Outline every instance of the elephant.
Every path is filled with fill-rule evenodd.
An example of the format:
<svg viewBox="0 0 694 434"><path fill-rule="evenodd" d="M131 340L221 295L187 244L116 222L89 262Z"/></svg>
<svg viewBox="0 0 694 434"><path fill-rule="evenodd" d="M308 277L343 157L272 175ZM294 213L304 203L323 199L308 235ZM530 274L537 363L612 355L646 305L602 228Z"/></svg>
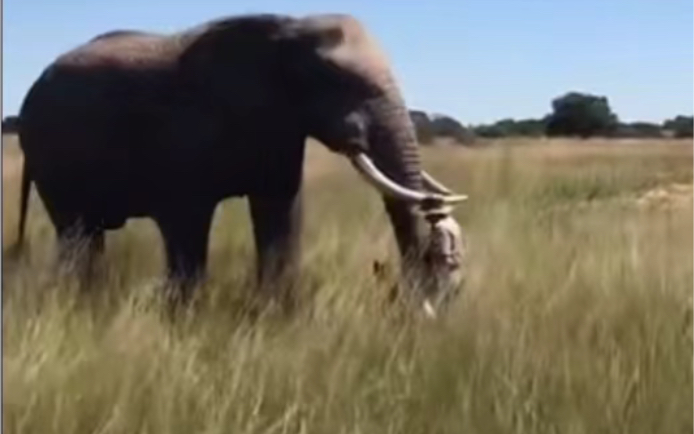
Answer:
<svg viewBox="0 0 694 434"><path fill-rule="evenodd" d="M29 187L33 182L56 231L59 252L66 252L75 233L86 243L89 259L104 251L104 231L120 229L130 217L153 218L163 238L168 280L180 283L173 293L181 300L188 300L195 286L205 274L209 233L214 210L220 201L233 197L245 197L249 203L256 254L256 283L273 295L296 280L301 253L303 161L307 137L312 137L343 157L380 193L398 245L404 275L425 279L435 275L453 281L460 264L460 228L450 215L451 206L468 198L454 193L422 170L416 135L402 95L385 54L363 24L352 15L336 13L295 16L267 13L226 16L170 34L126 30L104 33L60 55L47 66L29 88L20 108L20 142L24 157L18 245L23 242ZM430 234L422 229L422 214L429 220Z"/></svg>

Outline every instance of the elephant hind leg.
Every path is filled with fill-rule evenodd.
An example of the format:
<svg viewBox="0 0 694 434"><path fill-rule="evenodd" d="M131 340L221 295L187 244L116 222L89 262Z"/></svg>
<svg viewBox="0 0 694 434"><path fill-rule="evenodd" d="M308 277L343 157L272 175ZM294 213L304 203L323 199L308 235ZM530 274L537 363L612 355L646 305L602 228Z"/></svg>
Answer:
<svg viewBox="0 0 694 434"><path fill-rule="evenodd" d="M168 286L171 288L167 295L173 304L186 303L191 299L193 289L206 275L208 251L209 233L216 204L181 204L176 208L170 208L155 215L155 220L161 232L165 248Z"/></svg>

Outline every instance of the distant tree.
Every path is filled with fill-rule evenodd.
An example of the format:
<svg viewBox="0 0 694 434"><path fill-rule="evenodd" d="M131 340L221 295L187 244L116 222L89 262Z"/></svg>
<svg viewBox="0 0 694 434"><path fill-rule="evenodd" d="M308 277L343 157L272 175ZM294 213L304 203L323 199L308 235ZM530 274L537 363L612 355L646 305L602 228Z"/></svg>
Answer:
<svg viewBox="0 0 694 434"><path fill-rule="evenodd" d="M435 137L430 118L425 112L416 110L410 110L409 114L414 125L416 130L417 138L419 143L424 145L431 144Z"/></svg>
<svg viewBox="0 0 694 434"><path fill-rule="evenodd" d="M546 119L537 119L531 118L529 119L523 119L515 121L510 126L510 133L517 136L540 137L545 134L546 124Z"/></svg>
<svg viewBox="0 0 694 434"><path fill-rule="evenodd" d="M656 138L662 136L662 130L660 125L653 123L641 121L637 121L639 122L634 122L628 125L632 128L638 133L638 137L651 138Z"/></svg>
<svg viewBox="0 0 694 434"><path fill-rule="evenodd" d="M420 144L425 145L432 144L437 137L449 137L462 144L471 144L474 140L474 134L459 122L451 117L444 115L435 115L430 117L427 113L417 110L410 110L409 114L416 130L417 138Z"/></svg>
<svg viewBox="0 0 694 434"><path fill-rule="evenodd" d="M506 136L506 131L497 123L492 124L485 124L479 125L473 128L475 135L479 137L490 138L501 138Z"/></svg>
<svg viewBox="0 0 694 434"><path fill-rule="evenodd" d="M663 124L663 129L669 130L673 132L674 137L683 138L690 138L694 136L694 116L687 116L679 115L674 118L666 120Z"/></svg>
<svg viewBox="0 0 694 434"><path fill-rule="evenodd" d="M613 137L626 138L656 138L664 136L660 125L653 123L638 121L637 122L625 123L620 122L617 126L612 135Z"/></svg>
<svg viewBox="0 0 694 434"><path fill-rule="evenodd" d="M489 125L479 125L474 128L475 135L488 138L514 137L518 136L539 137L544 134L546 119L537 119L531 118L518 120L506 118Z"/></svg>
<svg viewBox="0 0 694 434"><path fill-rule="evenodd" d="M546 132L547 136L578 136L584 138L599 135L609 135L616 130L618 119L611 109L607 97L575 92L570 92L552 100L552 112L547 119Z"/></svg>
<svg viewBox="0 0 694 434"><path fill-rule="evenodd" d="M474 135L459 122L451 117L444 115L436 115L431 120L431 125L433 132L436 137L449 137L462 144L468 144L474 141Z"/></svg>
<svg viewBox="0 0 694 434"><path fill-rule="evenodd" d="M13 134L18 132L19 126L19 120L18 116L11 115L5 117L2 121L2 130L3 134Z"/></svg>

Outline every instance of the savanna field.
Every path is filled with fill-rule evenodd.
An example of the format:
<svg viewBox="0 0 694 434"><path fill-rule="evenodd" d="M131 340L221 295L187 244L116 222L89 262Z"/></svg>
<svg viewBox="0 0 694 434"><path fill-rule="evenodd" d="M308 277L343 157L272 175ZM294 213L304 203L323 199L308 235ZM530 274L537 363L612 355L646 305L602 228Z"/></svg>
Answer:
<svg viewBox="0 0 694 434"><path fill-rule="evenodd" d="M445 318L435 323L405 316L396 306L388 306L389 275L374 277L373 261L388 261L394 277L398 261L394 239L379 197L344 160L311 143L306 163L306 206L304 272L299 309L291 318L271 313L254 319L245 313L254 261L249 219L244 200L229 200L218 207L211 237L209 282L201 288L194 310L173 322L161 313L155 291L163 270L162 244L154 224L146 220L131 220L125 230L107 234L106 264L100 286L87 294L78 294L73 280L52 274L54 234L38 196L32 191L28 229L30 253L18 261L3 260L3 428L6 433L152 433L188 434L193 433L686 433L692 431L692 140L585 141L528 139L503 141L473 148L436 146L423 149L425 168L450 187L471 197L455 210L469 242L468 275L464 290ZM16 238L21 153L8 135L3 146L3 249L7 249Z"/></svg>

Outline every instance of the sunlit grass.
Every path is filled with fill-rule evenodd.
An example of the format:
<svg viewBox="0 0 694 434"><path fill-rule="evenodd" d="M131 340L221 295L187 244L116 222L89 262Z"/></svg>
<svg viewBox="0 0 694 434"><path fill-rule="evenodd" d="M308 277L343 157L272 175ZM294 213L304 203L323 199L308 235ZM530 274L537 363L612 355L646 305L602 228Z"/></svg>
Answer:
<svg viewBox="0 0 694 434"><path fill-rule="evenodd" d="M28 228L31 250L27 263L3 265L4 429L12 433L460 433L666 433L692 432L692 143L667 141L617 144L609 142L540 141L536 143L503 143L481 149L433 147L423 152L427 170L458 191L472 197L455 211L470 240L470 273L465 291L446 318L437 324L409 320L386 306L387 287L371 275L372 261L389 259L396 266L395 244L378 196L339 158L313 145L307 163L307 198L303 297L300 309L293 318L265 317L253 321L243 310L254 260L246 204L240 200L227 201L218 209L212 235L209 284L200 290L200 302L194 313L172 324L160 315L154 294L163 266L159 234L149 221L135 221L108 236L106 277L102 287L89 296L77 296L72 281L56 281L50 271L54 242L52 229L34 193ZM3 206L3 241L6 248L15 238L19 173L7 169L19 155L11 146L6 150Z"/></svg>

